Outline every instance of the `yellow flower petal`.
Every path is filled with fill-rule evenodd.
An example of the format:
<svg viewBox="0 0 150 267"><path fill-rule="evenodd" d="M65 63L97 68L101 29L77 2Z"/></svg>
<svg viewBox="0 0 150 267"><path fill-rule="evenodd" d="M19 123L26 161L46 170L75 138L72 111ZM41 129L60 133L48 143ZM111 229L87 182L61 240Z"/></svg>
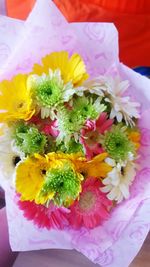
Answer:
<svg viewBox="0 0 150 267"><path fill-rule="evenodd" d="M86 174L88 177L92 177L90 176L95 177L102 178L106 177L107 173L111 171L112 169L108 164L103 162L104 163L100 163L96 162L97 163L92 163L87 166L86 170Z"/></svg>
<svg viewBox="0 0 150 267"><path fill-rule="evenodd" d="M47 201L52 200L55 194L55 192L49 192L46 194L41 194L40 192L36 195L35 202L37 204L45 204Z"/></svg>
<svg viewBox="0 0 150 267"><path fill-rule="evenodd" d="M88 77L88 73L87 75L85 65L79 54L76 53L74 54L69 58L68 52L64 51L60 51L62 52L55 52L48 55L42 59L42 65L35 64L33 68L33 74L36 74L41 75L44 73L48 74L50 68L51 69L53 70L60 69L62 77L62 78L64 81L66 83L71 81L74 85L75 86L81 85L83 81L87 79Z"/></svg>
<svg viewBox="0 0 150 267"><path fill-rule="evenodd" d="M34 154L34 156L33 157L29 157L22 162L17 166L16 173L16 191L21 194L21 200L25 201L26 200L30 200L30 201L34 200L37 204L45 204L45 203L53 198L56 192L46 192L46 194L41 194L45 180L45 175L46 171L55 168L62 168L64 164L64 162L68 161L68 160L72 162L72 165L75 171L77 171L74 162L77 164L77 160L80 161L80 157L78 156L81 154L71 154L57 153L53 152L43 156L39 154ZM81 181L83 180L83 176L79 173L78 174L79 180ZM69 198L67 201L71 201ZM80 189L79 192L80 194Z"/></svg>
<svg viewBox="0 0 150 267"><path fill-rule="evenodd" d="M139 132L137 131L131 131L128 135L129 139L135 144L135 148L138 149L140 146L140 142L141 136Z"/></svg>
<svg viewBox="0 0 150 267"><path fill-rule="evenodd" d="M31 92L27 89L26 85L27 77L29 76L20 74L14 77L11 81L5 80L0 83L0 122L7 122L16 120L21 119L28 120L31 118L35 111L33 107L32 108L32 103Z"/></svg>
<svg viewBox="0 0 150 267"><path fill-rule="evenodd" d="M90 161L89 160L89 165L90 163L94 163L98 162L98 163L103 161L108 155L108 153L102 153L96 156Z"/></svg>
<svg viewBox="0 0 150 267"><path fill-rule="evenodd" d="M0 136L3 136L4 134L4 125L2 123L0 126Z"/></svg>
<svg viewBox="0 0 150 267"><path fill-rule="evenodd" d="M38 193L41 189L44 182L44 178L43 171L46 171L48 168L48 163L46 158L41 156L42 157L36 158L37 157L28 158L24 161L19 164L16 170L16 188L17 192L21 194L21 200L31 200L29 201L35 200Z"/></svg>
<svg viewBox="0 0 150 267"><path fill-rule="evenodd" d="M86 158L82 156L82 153L78 152L80 153L74 153L70 154L60 153L50 152L52 153L48 153L47 156L51 162L51 165L53 161L53 167L55 167L57 163L57 161L61 159L61 160L66 159L70 160L74 165L75 171L79 172L82 171L84 165L83 164L85 161L86 163Z"/></svg>
<svg viewBox="0 0 150 267"><path fill-rule="evenodd" d="M87 162L86 158L83 157L80 153L72 154L56 153L52 152L47 155L49 159L49 160L54 162L53 168L54 167L55 167L54 165L57 164L57 160L62 159L68 159L72 161L75 167L75 169L77 172L84 173L88 176L99 177L106 177L107 173L111 171L112 169L112 167L106 163L105 164L104 160L108 155L107 153L103 153L96 156L90 161Z"/></svg>
<svg viewBox="0 0 150 267"><path fill-rule="evenodd" d="M92 160L87 162L88 163L83 164L83 171L86 175L88 177L97 177L102 178L106 177L107 173L111 171L112 169L112 167L106 163L105 164L104 160L107 156L109 154L105 153L103 153L93 158Z"/></svg>

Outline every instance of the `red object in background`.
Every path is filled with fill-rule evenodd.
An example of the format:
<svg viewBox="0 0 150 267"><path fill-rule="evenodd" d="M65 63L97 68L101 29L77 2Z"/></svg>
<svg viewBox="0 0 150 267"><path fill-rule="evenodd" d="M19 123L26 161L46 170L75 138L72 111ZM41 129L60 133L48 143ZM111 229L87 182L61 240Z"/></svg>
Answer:
<svg viewBox="0 0 150 267"><path fill-rule="evenodd" d="M150 66L150 0L68 0L54 0L54 1L69 21L73 21L106 22L113 22L117 28L119 32L119 40L120 60L127 65L131 67L142 66Z"/></svg>
<svg viewBox="0 0 150 267"><path fill-rule="evenodd" d="M70 22L84 21L93 22L113 22L116 26L119 32L120 60L127 65L131 67L144 66L150 66L150 0L54 0L55 3ZM6 0L7 4L8 14L9 16L18 18L25 19L33 6L36 0Z"/></svg>
<svg viewBox="0 0 150 267"><path fill-rule="evenodd" d="M6 0L6 3L7 15L14 18L23 19L23 20L27 18L28 15L32 9L36 1L37 0Z"/></svg>

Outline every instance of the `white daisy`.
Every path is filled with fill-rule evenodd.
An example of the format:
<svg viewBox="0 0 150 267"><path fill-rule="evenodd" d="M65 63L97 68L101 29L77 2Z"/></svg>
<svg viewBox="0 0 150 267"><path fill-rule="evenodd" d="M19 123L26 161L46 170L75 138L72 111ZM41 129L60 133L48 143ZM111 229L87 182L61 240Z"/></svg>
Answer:
<svg viewBox="0 0 150 267"><path fill-rule="evenodd" d="M93 93L105 98L105 102L110 103L111 108L110 117L111 119L116 118L118 122L120 122L124 119L127 125L133 126L134 124L134 120L133 122L134 117L136 119L140 117L139 114L138 109L140 105L140 104L136 102L132 102L129 96L125 96L124 93L125 93L129 86L129 82L127 80L123 81L121 81L119 77L114 77L116 78L104 76L100 76L95 79L90 81L91 82L84 83L84 88L78 89L78 91L84 92L88 89L90 93Z"/></svg>
<svg viewBox="0 0 150 267"><path fill-rule="evenodd" d="M102 182L105 186L102 188L101 189L102 192L107 193L109 193L107 195L108 199L117 201L117 203L119 203L124 199L128 199L130 195L129 188L130 190L130 185L131 185L135 177L136 173L136 165L133 161L129 161L117 163L112 159L111 158L107 158L106 161L109 165L113 167L112 171L108 173L106 178L102 180ZM133 156L130 157L133 158Z"/></svg>
<svg viewBox="0 0 150 267"><path fill-rule="evenodd" d="M105 82L103 85L103 81L99 81L101 80L96 78L93 80L89 80L84 82L83 85L84 86L76 87L76 91L75 93L79 96L83 96L86 91L87 93L87 91L92 94L95 94L102 98L103 98L105 94L104 93L106 87Z"/></svg>
<svg viewBox="0 0 150 267"><path fill-rule="evenodd" d="M11 136L9 129L10 128L4 127L3 129L3 133L0 137L0 167L1 173L4 179L10 180L12 182L13 177L17 163L24 157L24 154L20 153L15 147L14 149Z"/></svg>

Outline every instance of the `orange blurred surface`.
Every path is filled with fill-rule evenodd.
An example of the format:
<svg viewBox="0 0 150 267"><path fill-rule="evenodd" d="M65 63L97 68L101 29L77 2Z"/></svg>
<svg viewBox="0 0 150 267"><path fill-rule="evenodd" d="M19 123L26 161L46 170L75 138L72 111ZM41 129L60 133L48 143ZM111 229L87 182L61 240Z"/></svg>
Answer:
<svg viewBox="0 0 150 267"><path fill-rule="evenodd" d="M127 13L134 13L138 14L139 13L143 13L145 14L150 12L150 5L149 0L113 0L84 0L80 1L83 2L87 4L95 4L110 10L122 12ZM60 0L59 2L61 3L62 1Z"/></svg>
<svg viewBox="0 0 150 267"><path fill-rule="evenodd" d="M64 0L54 0L54 1L69 21L109 22L113 22L117 28L119 32L119 40L120 60L124 63L131 67L142 66L150 66L150 0L121 0L123 1L115 0Z"/></svg>
<svg viewBox="0 0 150 267"><path fill-rule="evenodd" d="M32 9L34 4L36 1L37 0L6 0L6 3L7 15L14 18L23 19L23 20L26 19L29 13Z"/></svg>

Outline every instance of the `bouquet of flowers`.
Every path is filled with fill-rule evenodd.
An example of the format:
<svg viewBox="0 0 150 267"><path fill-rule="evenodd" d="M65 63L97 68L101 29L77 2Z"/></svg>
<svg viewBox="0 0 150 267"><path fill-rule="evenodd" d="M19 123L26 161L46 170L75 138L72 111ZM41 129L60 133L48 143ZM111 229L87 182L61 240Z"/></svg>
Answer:
<svg viewBox="0 0 150 267"><path fill-rule="evenodd" d="M82 44L77 48L71 43L72 49L66 47L63 42L58 42L59 50L53 47L59 35L61 22L66 32L68 29L68 25L58 12L54 5L50 2L52 16L56 15L58 21L54 20L51 27L56 29L56 35L52 39L51 49L45 45L45 50L38 63L34 56L28 66L19 63L23 46L22 41L13 56L8 61L4 67L0 84L0 120L1 124L0 135L1 172L5 180L4 186L6 193L9 225L12 247L16 250L22 250L38 248L47 248L48 245L38 246L38 241L33 244L33 238L43 239L48 233L50 241L48 247L58 247L75 248L82 252L95 262L103 266L111 264L115 256L107 256L112 254L110 247L119 240L119 237L125 233L127 226L140 206L142 201L150 197L150 183L145 181L143 177L146 173L147 165L149 141L144 142L147 132L146 128L148 115L145 92L135 94L138 87L132 88L133 80L136 74L142 87L142 80L150 86L148 79L144 78L120 65L117 61L112 64L112 58L102 65L107 68L106 72L101 70L99 60L95 57L96 62L95 71L89 53L87 58L81 51ZM14 224L19 227L20 216L22 221L20 230L27 241L23 241L22 247L18 246L20 237L14 244ZM38 2L32 14L36 14L47 6L46 1ZM37 34L32 31L30 21L26 34L29 39ZM18 55L17 67L11 66L7 72L9 62ZM95 37L96 32L92 31L89 36L99 42L99 35ZM106 259L102 264L103 253L106 253ZM30 237L25 233L27 229L32 233ZM12 209L15 214L19 214L18 220L12 213ZM115 260L113 266L121 266ZM126 263L130 261L134 256L130 256ZM29 54L29 46L25 52ZM108 52L103 44L103 50ZM129 72L126 78L124 72ZM33 19L31 14L29 21ZM104 42L108 42L106 36ZM19 70L23 66L25 70ZM85 27L86 31L91 29ZM37 56L35 48L35 57Z"/></svg>
<svg viewBox="0 0 150 267"><path fill-rule="evenodd" d="M140 134L136 122L139 117L138 108L140 103L132 102L129 97L124 95L129 85L127 81L122 81L117 77L100 76L89 81L85 65L79 54L73 54L70 59L66 51L52 53L43 58L41 65L34 65L32 74L18 74L9 81L5 80L0 83L0 104L1 108L0 121L5 124L1 131L4 131L3 144L10 147L9 159L4 157L4 172L12 173L14 168L14 183L16 192L20 197L19 205L27 218L32 220L41 227L61 229L67 225L77 228L83 227L92 228L97 226L108 217L115 205L130 196L130 187L136 175L136 161L140 144ZM7 101L9 96L9 104Z"/></svg>

